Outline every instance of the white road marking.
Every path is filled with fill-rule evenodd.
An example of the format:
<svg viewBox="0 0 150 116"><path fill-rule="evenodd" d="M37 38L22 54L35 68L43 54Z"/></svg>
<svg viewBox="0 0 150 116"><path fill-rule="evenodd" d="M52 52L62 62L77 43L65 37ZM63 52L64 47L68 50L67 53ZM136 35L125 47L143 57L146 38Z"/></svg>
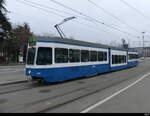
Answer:
<svg viewBox="0 0 150 116"><path fill-rule="evenodd" d="M0 71L12 70L10 69L12 68L9 68L5 69L0 69Z"/></svg>
<svg viewBox="0 0 150 116"><path fill-rule="evenodd" d="M150 72L144 75L139 79L135 82L128 86L123 89L122 89L119 91L108 97L101 101L86 109L80 112L81 113L87 113L97 107L101 105L111 99L123 92L131 87L135 85L141 81L145 78L150 75Z"/></svg>
<svg viewBox="0 0 150 116"><path fill-rule="evenodd" d="M3 73L1 74L6 73L13 73L23 71L25 71L25 69L15 69L17 70L12 71L14 70L10 71L6 70L4 72L4 69L2 73L0 69L0 74Z"/></svg>

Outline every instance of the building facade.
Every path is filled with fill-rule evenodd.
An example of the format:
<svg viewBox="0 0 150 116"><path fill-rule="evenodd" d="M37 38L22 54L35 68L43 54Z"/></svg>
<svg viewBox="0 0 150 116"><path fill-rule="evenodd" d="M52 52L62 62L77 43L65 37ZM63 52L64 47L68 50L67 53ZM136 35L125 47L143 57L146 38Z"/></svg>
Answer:
<svg viewBox="0 0 150 116"><path fill-rule="evenodd" d="M137 47L135 48L129 48L130 51L135 51L139 53L139 57L150 57L150 47L144 47L144 50L143 47Z"/></svg>

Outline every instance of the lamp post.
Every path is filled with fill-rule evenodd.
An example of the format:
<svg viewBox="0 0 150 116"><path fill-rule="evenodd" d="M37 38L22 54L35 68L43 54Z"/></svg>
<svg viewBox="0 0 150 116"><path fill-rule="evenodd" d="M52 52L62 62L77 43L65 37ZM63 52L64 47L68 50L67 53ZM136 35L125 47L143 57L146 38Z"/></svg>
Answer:
<svg viewBox="0 0 150 116"><path fill-rule="evenodd" d="M142 54L145 60L144 50L145 44L145 40L144 42L145 36L143 35L147 32L142 32L143 36L143 48L142 52L144 52Z"/></svg>

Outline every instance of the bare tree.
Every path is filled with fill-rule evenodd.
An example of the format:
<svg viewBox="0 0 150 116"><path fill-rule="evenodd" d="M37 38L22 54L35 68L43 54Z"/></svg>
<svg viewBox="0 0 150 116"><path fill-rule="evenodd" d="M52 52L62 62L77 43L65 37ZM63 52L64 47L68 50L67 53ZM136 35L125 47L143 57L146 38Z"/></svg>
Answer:
<svg viewBox="0 0 150 116"><path fill-rule="evenodd" d="M122 45L115 40L112 40L109 44L109 46L118 47L120 48Z"/></svg>
<svg viewBox="0 0 150 116"><path fill-rule="evenodd" d="M7 60L7 54L8 54L7 52L10 40L9 41L10 37L11 25L6 16L7 10L5 7L5 0L0 0L0 64L1 62L4 63L5 61L6 58Z"/></svg>
<svg viewBox="0 0 150 116"><path fill-rule="evenodd" d="M15 26L12 30L12 36L11 34L12 39L11 44L12 42L11 48L12 48L10 52L12 55L13 59L17 62L18 62L18 57L20 53L22 53L24 57L23 56L25 62L27 49L28 42L28 38L34 34L32 33L30 27L27 23L23 23L25 24Z"/></svg>

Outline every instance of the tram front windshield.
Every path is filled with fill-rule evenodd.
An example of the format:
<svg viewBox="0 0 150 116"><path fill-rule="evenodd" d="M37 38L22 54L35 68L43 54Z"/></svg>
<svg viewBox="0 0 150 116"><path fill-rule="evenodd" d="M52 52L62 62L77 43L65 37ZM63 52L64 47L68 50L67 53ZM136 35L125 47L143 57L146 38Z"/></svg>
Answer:
<svg viewBox="0 0 150 116"><path fill-rule="evenodd" d="M36 50L34 47L28 49L27 64L30 65L34 65L35 54Z"/></svg>
<svg viewBox="0 0 150 116"><path fill-rule="evenodd" d="M36 65L51 65L52 63L52 48L46 47L39 47L38 49L37 56Z"/></svg>

